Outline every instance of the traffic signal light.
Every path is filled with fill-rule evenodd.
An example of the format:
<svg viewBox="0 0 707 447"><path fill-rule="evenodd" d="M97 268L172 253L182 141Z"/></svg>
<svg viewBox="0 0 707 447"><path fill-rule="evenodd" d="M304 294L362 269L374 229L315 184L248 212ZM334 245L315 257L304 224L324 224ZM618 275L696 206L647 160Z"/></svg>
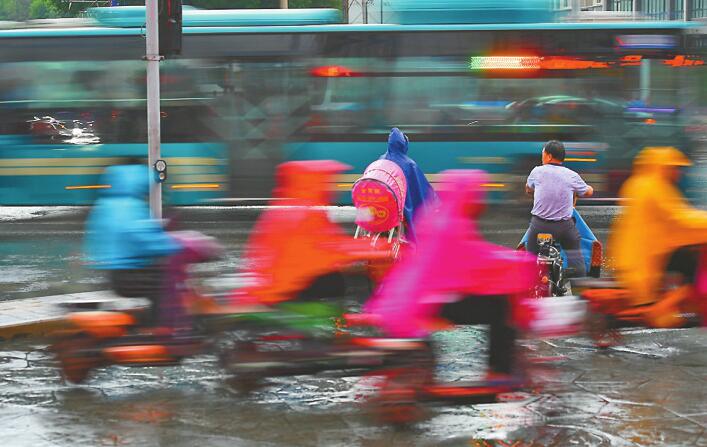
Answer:
<svg viewBox="0 0 707 447"><path fill-rule="evenodd" d="M159 0L159 52L161 56L181 55L182 41L182 0Z"/></svg>

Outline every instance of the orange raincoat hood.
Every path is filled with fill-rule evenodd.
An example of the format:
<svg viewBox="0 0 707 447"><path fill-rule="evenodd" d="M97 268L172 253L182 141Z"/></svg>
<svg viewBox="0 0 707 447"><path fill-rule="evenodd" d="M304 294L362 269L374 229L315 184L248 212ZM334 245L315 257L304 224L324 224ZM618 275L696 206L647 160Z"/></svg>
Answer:
<svg viewBox="0 0 707 447"><path fill-rule="evenodd" d="M650 147L643 150L635 160L633 173L620 190L620 197L627 202L612 226L608 242L609 254L613 259L617 278L621 284L629 289L635 305L652 303L658 300L663 274L671 253L681 247L707 243L707 213L690 206L676 186L671 174L675 167L690 166L690 161L681 151L671 147Z"/></svg>

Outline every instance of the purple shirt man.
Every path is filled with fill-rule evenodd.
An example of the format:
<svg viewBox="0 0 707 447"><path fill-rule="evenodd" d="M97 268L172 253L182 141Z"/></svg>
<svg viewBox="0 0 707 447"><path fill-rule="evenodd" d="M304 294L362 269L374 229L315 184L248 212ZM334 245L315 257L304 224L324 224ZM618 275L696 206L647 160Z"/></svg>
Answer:
<svg viewBox="0 0 707 447"><path fill-rule="evenodd" d="M534 205L531 214L549 221L561 221L571 219L573 211L574 195L582 196L586 194L590 188L577 173L563 166L556 164L544 164L533 169L527 180L527 187L533 190Z"/></svg>
<svg viewBox="0 0 707 447"><path fill-rule="evenodd" d="M542 153L542 159L543 165L535 168L531 171L525 186L526 192L534 196L534 203L528 235L527 246L528 251L537 254L539 249L536 236L541 233L550 233L561 245L566 252L569 266L575 276L584 276L585 268L582 258L580 245L581 241L580 236L572 219L575 195L586 197L593 195L593 188L585 183L578 174L561 165L565 158L564 144L553 139L544 145Z"/></svg>

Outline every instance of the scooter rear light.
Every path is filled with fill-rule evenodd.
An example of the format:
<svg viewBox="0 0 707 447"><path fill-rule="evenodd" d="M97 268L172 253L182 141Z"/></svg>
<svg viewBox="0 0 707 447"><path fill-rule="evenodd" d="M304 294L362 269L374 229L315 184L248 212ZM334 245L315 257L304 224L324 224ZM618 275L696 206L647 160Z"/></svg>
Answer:
<svg viewBox="0 0 707 447"><path fill-rule="evenodd" d="M368 326L375 326L380 323L380 319L377 315L369 314L344 314L343 317L347 327Z"/></svg>
<svg viewBox="0 0 707 447"><path fill-rule="evenodd" d="M526 251L526 246L525 242L520 242L516 248L516 250L521 251Z"/></svg>
<svg viewBox="0 0 707 447"><path fill-rule="evenodd" d="M595 277L599 277L601 269L602 261L602 251L603 253L602 245L599 241L595 241L592 243L591 262L590 267L589 276Z"/></svg>

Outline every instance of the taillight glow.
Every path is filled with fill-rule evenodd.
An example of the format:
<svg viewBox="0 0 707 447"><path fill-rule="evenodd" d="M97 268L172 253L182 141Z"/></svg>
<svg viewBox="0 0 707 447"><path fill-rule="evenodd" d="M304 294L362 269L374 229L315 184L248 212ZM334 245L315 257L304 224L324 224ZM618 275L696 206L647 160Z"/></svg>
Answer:
<svg viewBox="0 0 707 447"><path fill-rule="evenodd" d="M310 72L312 76L319 77L356 77L361 75L361 74L345 67L341 66L323 66L314 68Z"/></svg>
<svg viewBox="0 0 707 447"><path fill-rule="evenodd" d="M482 70L536 70L540 69L541 62L542 58L535 56L476 56L470 58L469 69L473 71Z"/></svg>
<svg viewBox="0 0 707 447"><path fill-rule="evenodd" d="M595 241L592 243L591 264L592 267L600 267L602 263L602 245L599 241Z"/></svg>
<svg viewBox="0 0 707 447"><path fill-rule="evenodd" d="M663 61L663 64L674 67L699 66L704 65L704 60L698 59L691 59L683 55L677 55L672 59Z"/></svg>
<svg viewBox="0 0 707 447"><path fill-rule="evenodd" d="M541 57L539 56L476 56L470 58L469 69L473 71L486 70L573 70L596 69L604 69L610 67L610 63L602 61L594 61L568 57L556 56Z"/></svg>

